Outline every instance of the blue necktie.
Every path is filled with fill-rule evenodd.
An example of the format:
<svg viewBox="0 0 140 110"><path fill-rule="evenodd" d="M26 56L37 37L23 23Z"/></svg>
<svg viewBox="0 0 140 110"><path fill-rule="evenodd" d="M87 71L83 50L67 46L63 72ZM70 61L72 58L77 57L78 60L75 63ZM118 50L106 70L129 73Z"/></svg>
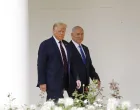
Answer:
<svg viewBox="0 0 140 110"><path fill-rule="evenodd" d="M81 45L79 45L81 56L84 64L86 64L86 58Z"/></svg>

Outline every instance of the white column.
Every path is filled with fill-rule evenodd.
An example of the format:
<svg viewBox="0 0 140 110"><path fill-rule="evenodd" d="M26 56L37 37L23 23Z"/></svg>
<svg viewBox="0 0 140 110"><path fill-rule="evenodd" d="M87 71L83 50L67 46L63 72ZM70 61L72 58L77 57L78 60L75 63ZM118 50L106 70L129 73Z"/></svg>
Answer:
<svg viewBox="0 0 140 110"><path fill-rule="evenodd" d="M28 16L27 11L28 11L27 2L26 0L4 0L0 1L0 109L2 110L3 107L7 100L7 95L10 91L16 99L17 104L21 104L28 103L28 58L27 54L28 41L27 43L28 31L27 33L28 27L27 21Z"/></svg>

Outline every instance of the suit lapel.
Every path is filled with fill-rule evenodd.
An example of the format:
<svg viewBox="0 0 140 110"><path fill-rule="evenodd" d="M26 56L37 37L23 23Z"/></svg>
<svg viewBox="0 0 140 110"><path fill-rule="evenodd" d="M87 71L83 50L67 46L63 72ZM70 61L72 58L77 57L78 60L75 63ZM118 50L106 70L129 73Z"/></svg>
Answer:
<svg viewBox="0 0 140 110"><path fill-rule="evenodd" d="M62 40L63 43L66 49L68 62L68 69L69 79L70 77L70 51L68 47L68 44L63 41L65 40ZM69 82L70 84L70 79Z"/></svg>
<svg viewBox="0 0 140 110"><path fill-rule="evenodd" d="M78 55L82 62L83 62L81 55L77 49L72 41L70 43L72 44L73 48L74 49L76 53L74 54L78 54ZM83 47L83 46L82 45L82 47ZM85 50L84 49L84 51L85 51ZM85 54L86 54L86 53L85 52Z"/></svg>
<svg viewBox="0 0 140 110"><path fill-rule="evenodd" d="M57 54L59 58L62 64L63 64L60 51L58 46L54 38L52 36L52 42L54 46L54 48L56 51L56 56Z"/></svg>
<svg viewBox="0 0 140 110"><path fill-rule="evenodd" d="M78 54L80 58L81 56L77 49L72 41L70 42L72 45L72 46L76 53L74 54ZM82 61L82 58L81 59Z"/></svg>
<svg viewBox="0 0 140 110"><path fill-rule="evenodd" d="M70 59L70 54L67 43L63 42L65 41L63 39L62 41L66 49L68 61L68 64Z"/></svg>

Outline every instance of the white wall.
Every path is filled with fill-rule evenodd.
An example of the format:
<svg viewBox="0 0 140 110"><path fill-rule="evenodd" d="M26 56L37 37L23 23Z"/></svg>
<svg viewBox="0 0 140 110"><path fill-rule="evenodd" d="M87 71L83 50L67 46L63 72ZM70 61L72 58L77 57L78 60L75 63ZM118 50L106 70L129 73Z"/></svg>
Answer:
<svg viewBox="0 0 140 110"><path fill-rule="evenodd" d="M39 89L35 87L37 82L37 69L36 65L37 61L37 53L39 44L44 40L52 36L52 25L56 22L61 21L67 23L68 27L65 39L70 41L71 37L70 36L71 28L76 25L79 25L83 27L85 31L85 38L83 43L89 47L93 63L94 66L100 77L102 82L102 86L104 87L104 95L109 95L109 82L114 78L120 85L120 90L121 94L125 100L129 100L135 104L140 103L140 89L139 85L140 81L139 79L140 75L140 48L139 50L140 44L140 12L139 14L140 6L140 0L68 0L70 1L62 0L29 0L29 35L30 33L29 42L29 53L30 51L29 62L30 60L29 67L30 71L29 76L29 81L30 103L36 103L39 99Z"/></svg>
<svg viewBox="0 0 140 110"><path fill-rule="evenodd" d="M16 102L17 104L21 104L28 103L29 100L28 95L28 63L27 48L28 44L27 39L28 35L27 30L28 30L27 21L27 1L25 0L3 0L5 1L0 1L0 110L3 110L4 108L4 104L7 104L8 99L7 97L8 93L12 93L14 98L16 98Z"/></svg>

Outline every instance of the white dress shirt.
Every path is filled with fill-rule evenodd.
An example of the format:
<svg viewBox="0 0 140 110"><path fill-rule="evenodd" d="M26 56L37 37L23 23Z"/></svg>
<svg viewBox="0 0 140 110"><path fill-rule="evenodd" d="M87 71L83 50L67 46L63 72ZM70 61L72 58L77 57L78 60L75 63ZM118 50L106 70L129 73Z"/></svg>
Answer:
<svg viewBox="0 0 140 110"><path fill-rule="evenodd" d="M62 62L63 60L62 52L61 52L59 40L58 41L54 35L53 34L53 38L54 38L56 42L58 47L61 54ZM62 41L62 46L64 49L67 59L68 61L67 52L67 51ZM64 63L64 62L63 61L63 63Z"/></svg>
<svg viewBox="0 0 140 110"><path fill-rule="evenodd" d="M72 41L80 54L82 56L80 51L79 44L72 40ZM86 58L86 55L83 48L81 44L80 44L84 53L84 54Z"/></svg>

